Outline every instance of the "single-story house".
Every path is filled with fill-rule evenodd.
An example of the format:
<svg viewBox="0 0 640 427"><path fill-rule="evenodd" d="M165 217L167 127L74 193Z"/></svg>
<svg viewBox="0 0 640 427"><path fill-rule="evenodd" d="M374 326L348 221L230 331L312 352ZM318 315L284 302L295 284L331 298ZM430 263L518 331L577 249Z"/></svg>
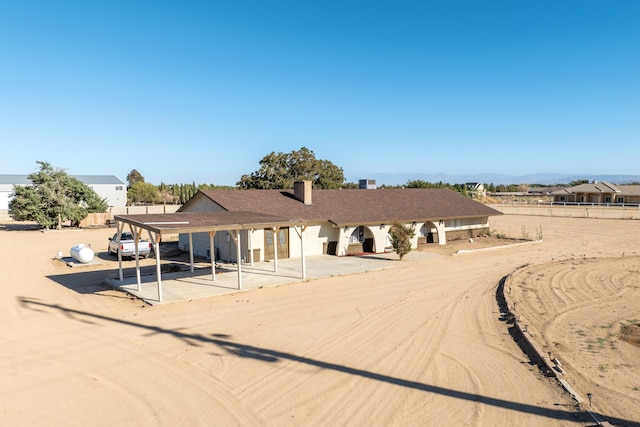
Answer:
<svg viewBox="0 0 640 427"><path fill-rule="evenodd" d="M107 199L107 204L111 207L122 207L126 206L127 200L127 187L125 182L113 175L70 175L79 180L91 188L102 198ZM9 209L9 204L13 197L13 189L14 185L30 185L31 181L28 179L28 175L18 175L0 174L0 210L5 210Z"/></svg>
<svg viewBox="0 0 640 427"><path fill-rule="evenodd" d="M576 186L559 189L550 193L553 198L553 203L598 204L640 204L640 185L618 185L607 182L594 182L582 184Z"/></svg>
<svg viewBox="0 0 640 427"><path fill-rule="evenodd" d="M304 235L294 227L283 226L245 230L241 232L242 262L259 261L299 256L303 244L306 255L332 254L340 256L362 253L381 253L390 249L389 231L394 221L413 227L416 232L412 242L414 248L423 243L446 244L447 240L475 237L489 231L489 216L502 215L499 211L446 189L312 189L311 181L295 182L293 190L212 190L200 191L182 206L178 212L251 212L306 222ZM186 250L192 247L195 255L226 261L237 262L237 254L233 236L228 232L215 232L214 254L209 253L211 249L209 233L180 234L179 243L181 249Z"/></svg>

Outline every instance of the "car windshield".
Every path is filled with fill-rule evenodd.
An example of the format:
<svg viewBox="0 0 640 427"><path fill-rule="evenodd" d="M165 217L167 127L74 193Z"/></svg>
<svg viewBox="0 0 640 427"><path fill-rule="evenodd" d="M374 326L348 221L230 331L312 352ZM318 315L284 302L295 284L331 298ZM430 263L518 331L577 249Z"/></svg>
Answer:
<svg viewBox="0 0 640 427"><path fill-rule="evenodd" d="M133 235L129 232L123 232L121 235L121 239L118 241L124 241L133 240ZM113 235L112 239L113 241L117 241L118 234L117 233ZM146 242L148 240L143 239L141 234L140 237L140 241Z"/></svg>
<svg viewBox="0 0 640 427"><path fill-rule="evenodd" d="M133 240L133 237L131 233L123 233L122 232L120 241L129 240ZM113 240L117 240L117 233L116 233L113 238Z"/></svg>

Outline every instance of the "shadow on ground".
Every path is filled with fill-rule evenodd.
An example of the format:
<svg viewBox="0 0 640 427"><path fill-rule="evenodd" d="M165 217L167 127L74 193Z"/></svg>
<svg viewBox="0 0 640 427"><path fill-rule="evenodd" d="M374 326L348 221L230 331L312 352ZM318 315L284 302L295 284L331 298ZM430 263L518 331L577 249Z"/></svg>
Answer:
<svg viewBox="0 0 640 427"><path fill-rule="evenodd" d="M231 336L225 334L215 333L205 335L201 334L191 334L183 331L154 326L68 308L60 305L43 302L30 298L19 298L19 303L23 308L43 312L48 312L52 315L58 313L81 322L100 320L106 322L118 323L146 330L154 334L163 334L172 336L192 346L204 345L212 345L238 357L258 360L268 363L278 363L286 360L343 373L368 379L372 381L386 383L421 391L427 393L433 393L453 398L525 413L545 418L575 422L588 422L585 414L574 409L569 410L565 409L554 409L489 397L478 394L460 391L360 369L267 348L244 344L233 340ZM626 420L602 414L596 414L616 425L635 427L640 427L640 423L630 420Z"/></svg>

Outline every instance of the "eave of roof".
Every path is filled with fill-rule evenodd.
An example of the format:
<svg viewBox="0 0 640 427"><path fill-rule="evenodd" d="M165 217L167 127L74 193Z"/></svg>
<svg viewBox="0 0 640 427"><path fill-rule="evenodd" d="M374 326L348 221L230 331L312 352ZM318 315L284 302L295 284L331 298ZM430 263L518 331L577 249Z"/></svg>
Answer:
<svg viewBox="0 0 640 427"><path fill-rule="evenodd" d="M161 234L191 233L230 230L240 230L277 227L304 226L308 225L307 221L252 212L245 212L241 211L233 212L226 211L224 212L180 212L163 214L114 215L115 220Z"/></svg>

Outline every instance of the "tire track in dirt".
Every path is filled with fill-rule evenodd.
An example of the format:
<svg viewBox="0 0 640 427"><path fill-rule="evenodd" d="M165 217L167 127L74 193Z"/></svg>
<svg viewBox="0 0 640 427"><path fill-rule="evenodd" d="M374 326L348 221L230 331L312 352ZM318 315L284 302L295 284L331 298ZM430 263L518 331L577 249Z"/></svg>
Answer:
<svg viewBox="0 0 640 427"><path fill-rule="evenodd" d="M528 274L518 274L512 279L515 298L519 301L518 310L531 326L530 330L543 345L546 351L550 351L562 361L568 382L584 396L589 392L596 396L594 406L605 415L640 422L640 380L638 360L639 349L617 339L617 335L620 325L637 319L640 306L640 275L638 271L640 257L625 257L612 259L583 259L533 266ZM540 278L533 284L530 279L533 274Z"/></svg>
<svg viewBox="0 0 640 427"><path fill-rule="evenodd" d="M422 302L418 299L416 290L401 291L394 297L385 296L384 303L375 298L372 304L358 307L359 316L355 321L340 325L312 346L309 350L317 355L317 360L338 363L343 367L367 371L367 366L387 365L393 366L414 361L407 361L407 354L426 353L421 349L427 347L417 342L416 335L431 330L437 331L438 329L428 327L432 320L429 316L418 324L410 320L416 316L416 311L424 311ZM344 397L349 399L349 411L355 411L366 404L373 396L359 392L357 396L349 395ZM340 300L344 304L343 309L348 310L357 304L357 300L362 298L362 294L358 291L352 295L341 294ZM377 282L375 292L384 295L394 291L391 280L386 276ZM286 389L287 378L281 379L282 387L287 395L298 395L300 389L306 388L307 384L299 381ZM322 382L324 387L314 387L317 397L321 397L324 389L328 394L335 394L335 387L325 379ZM329 407L324 410L323 417L347 410L341 407L344 403L338 399L336 407ZM343 374L334 379L335 383L348 381L357 382L363 380ZM390 335L396 344L392 344L392 349L385 345L383 354L377 348L381 343L390 340ZM274 374L260 381L254 388L259 389L267 382L273 380ZM436 341L435 335L429 334L423 340L432 344ZM429 358L421 357L419 362L425 370ZM381 374L394 378L395 371L381 372L371 372ZM275 401L267 400L262 405L266 407L274 406ZM306 381L319 381L312 378Z"/></svg>

